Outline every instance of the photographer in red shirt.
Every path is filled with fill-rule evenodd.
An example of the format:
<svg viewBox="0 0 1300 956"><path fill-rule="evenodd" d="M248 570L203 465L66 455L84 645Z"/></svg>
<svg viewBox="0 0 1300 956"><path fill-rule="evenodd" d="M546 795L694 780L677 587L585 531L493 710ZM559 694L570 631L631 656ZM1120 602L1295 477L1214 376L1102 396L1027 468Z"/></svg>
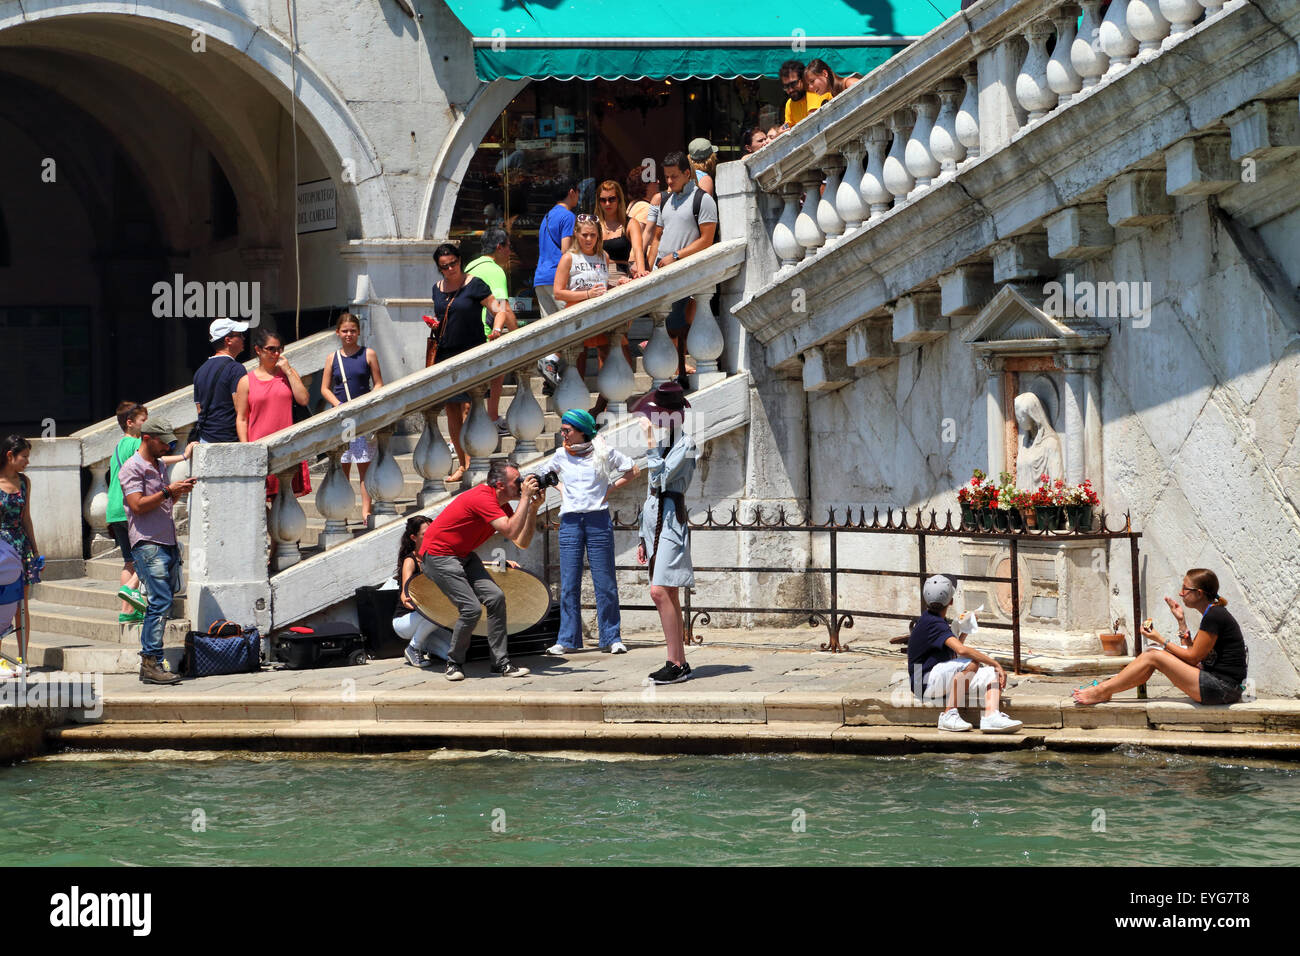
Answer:
<svg viewBox="0 0 1300 956"><path fill-rule="evenodd" d="M458 608L461 613L453 629L445 676L451 681L464 680L463 665L474 629L486 607L489 616L488 637L493 673L507 677L524 677L530 670L511 664L507 656L506 605L504 593L491 578L475 551L498 532L522 549L527 549L534 531L536 514L545 498L535 477L522 478L517 467L503 461L493 461L484 483L460 494L437 515L426 531L419 551L422 571ZM522 500L517 512L508 502Z"/></svg>

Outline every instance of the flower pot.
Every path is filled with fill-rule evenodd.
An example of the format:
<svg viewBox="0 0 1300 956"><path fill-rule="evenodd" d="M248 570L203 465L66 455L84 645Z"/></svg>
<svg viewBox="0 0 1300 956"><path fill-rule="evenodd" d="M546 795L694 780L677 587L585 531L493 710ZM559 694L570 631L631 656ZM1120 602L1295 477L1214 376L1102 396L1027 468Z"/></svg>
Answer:
<svg viewBox="0 0 1300 956"><path fill-rule="evenodd" d="M963 530L977 530L979 526L979 521L976 510L966 504L961 504L961 526Z"/></svg>
<svg viewBox="0 0 1300 956"><path fill-rule="evenodd" d="M1126 636L1122 633L1100 633L1099 637L1102 644L1102 650L1103 656L1127 656L1127 650Z"/></svg>
<svg viewBox="0 0 1300 956"><path fill-rule="evenodd" d="M1091 505L1068 505L1065 509L1069 530L1074 531L1078 530L1086 532L1091 531L1093 522L1093 510Z"/></svg>
<svg viewBox="0 0 1300 956"><path fill-rule="evenodd" d="M982 508L977 510L977 517L978 515L981 530L988 531L994 530L994 526L996 510L989 508Z"/></svg>
<svg viewBox="0 0 1300 956"><path fill-rule="evenodd" d="M1002 509L991 509L993 520L993 530L1000 531L1005 531L1009 530L1009 518L1010 512Z"/></svg>
<svg viewBox="0 0 1300 956"><path fill-rule="evenodd" d="M1011 531L1023 531L1026 527L1026 522L1025 517L1020 510L1014 508L1005 512L1007 520L1007 528Z"/></svg>
<svg viewBox="0 0 1300 956"><path fill-rule="evenodd" d="M1062 507L1054 505L1048 506L1039 506L1034 507L1037 528L1041 531L1056 531L1061 529L1063 525Z"/></svg>

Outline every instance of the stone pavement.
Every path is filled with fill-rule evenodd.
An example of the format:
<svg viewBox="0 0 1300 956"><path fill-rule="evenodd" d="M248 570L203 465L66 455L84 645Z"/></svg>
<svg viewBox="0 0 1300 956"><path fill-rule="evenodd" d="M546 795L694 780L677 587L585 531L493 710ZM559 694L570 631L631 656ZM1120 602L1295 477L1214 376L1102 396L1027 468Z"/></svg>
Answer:
<svg viewBox="0 0 1300 956"><path fill-rule="evenodd" d="M1078 678L1038 675L1010 676L1006 710L1026 724L1016 736L937 732L938 708L917 706L904 686L905 657L882 637L852 643L845 654L820 653L821 629L706 631L704 644L688 649L693 679L670 687L645 687L642 680L665 660L661 640L651 633L628 634L629 654L614 657L591 648L562 659L534 656L516 660L533 670L528 678L509 680L490 675L486 660L467 664L465 682L448 683L439 670L417 670L397 659L303 671L277 670L188 681L174 687L144 685L133 675L105 675L103 715L98 720L49 732L55 746L104 749L402 750L451 746L475 749L594 749L660 752L895 752L1023 748L1104 749L1134 744L1179 750L1300 756L1300 701L1259 701L1218 708L1193 704L1166 683L1151 682L1148 701L1129 692L1106 706L1080 709L1068 697ZM966 709L966 719L978 722L978 710Z"/></svg>

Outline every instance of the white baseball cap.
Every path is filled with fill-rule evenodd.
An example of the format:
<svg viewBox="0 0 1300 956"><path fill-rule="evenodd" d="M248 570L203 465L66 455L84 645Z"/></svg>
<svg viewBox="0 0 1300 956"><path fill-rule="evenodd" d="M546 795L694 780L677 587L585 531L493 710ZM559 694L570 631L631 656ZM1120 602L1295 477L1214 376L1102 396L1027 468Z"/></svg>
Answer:
<svg viewBox="0 0 1300 956"><path fill-rule="evenodd" d="M956 588L956 579L948 575L939 574L930 577L924 583L922 593L923 599L927 607L936 604L946 607L953 599Z"/></svg>
<svg viewBox="0 0 1300 956"><path fill-rule="evenodd" d="M209 336L210 342L217 342L234 333L246 333L249 327L249 323L236 321L228 318L220 318L211 323L209 329Z"/></svg>

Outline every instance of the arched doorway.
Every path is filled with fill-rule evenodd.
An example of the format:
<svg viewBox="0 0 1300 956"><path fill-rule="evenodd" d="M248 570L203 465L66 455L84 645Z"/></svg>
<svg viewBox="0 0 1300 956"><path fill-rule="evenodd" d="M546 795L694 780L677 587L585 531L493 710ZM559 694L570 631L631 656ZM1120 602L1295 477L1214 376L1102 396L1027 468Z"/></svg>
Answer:
<svg viewBox="0 0 1300 956"><path fill-rule="evenodd" d="M86 14L85 5L55 1L35 16L0 18L0 137L8 146L0 160L0 205L6 226L8 256L0 262L0 332L24 357L23 400L0 414L0 426L38 435L42 421L53 418L57 435L107 417L121 398L145 401L186 384L207 353L207 313L186 315L176 302L160 302L160 282L257 283L261 320L295 307L295 241L297 245L304 313L346 303L349 293L339 250L347 240L395 234L395 220L370 142L327 81L302 62L293 63L287 45L273 33L220 8L194 0L135 5L133 14ZM299 224L301 188L324 183L335 199L328 227L307 231Z"/></svg>

